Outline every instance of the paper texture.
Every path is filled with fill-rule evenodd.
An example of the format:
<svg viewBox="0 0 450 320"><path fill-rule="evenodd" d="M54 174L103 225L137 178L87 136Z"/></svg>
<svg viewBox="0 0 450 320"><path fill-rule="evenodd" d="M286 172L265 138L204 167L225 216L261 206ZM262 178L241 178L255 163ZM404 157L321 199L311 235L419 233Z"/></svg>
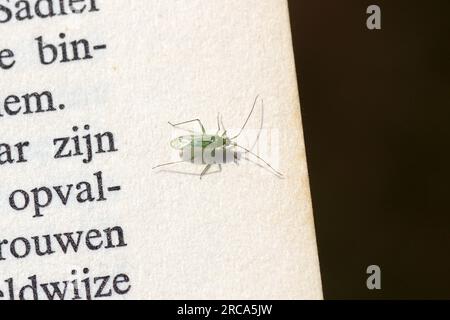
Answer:
<svg viewBox="0 0 450 320"><path fill-rule="evenodd" d="M21 288L25 298L48 299L56 286L67 286L66 299L75 298L72 281L79 284L79 299L96 298L99 279L94 285L94 277L109 276L104 298L119 299L321 299L322 293L307 170L287 4L285 0L160 0L96 0L77 4L77 10L86 6L82 13L68 13L47 18L12 19L0 24L1 50L9 48L14 54L15 65L0 70L0 143L4 144L0 157L5 163L1 165L0 204L1 222L0 299L19 298ZM243 124L257 95L264 101L263 129L258 148L269 146L268 161L286 176L281 180L263 166L241 159L239 166L229 163L222 165L222 172L199 178L204 166L187 163L152 171L153 166L178 159L169 142L178 132L166 123L200 118L211 134L217 131L216 116L221 113L225 126L236 133ZM86 156L76 156L75 139L66 141L72 156L54 158L64 138L79 136L81 149L87 150L84 136L90 133L95 148L95 134L113 133L115 151L94 153L91 161L83 162ZM37 110L36 99L25 94L51 92L55 111L27 112L27 100L31 111ZM70 41L88 40L92 58L72 61L74 54ZM261 103L258 104L242 135L254 136L261 124ZM64 253L58 240L68 240L64 233L72 233L75 240L80 239L77 253L70 247ZM43 44L53 44L58 55L52 64L53 50L46 48L43 57L39 55L39 36ZM45 249L48 239L53 253L40 256L36 252L36 240ZM25 161L20 162L16 144L28 141L23 147ZM15 16L14 1L0 1ZM67 62L60 62L63 57L61 42L67 44ZM0 8L0 20L8 19L8 11ZM87 296L85 285L89 276L92 292ZM103 198L98 191L99 171L103 187ZM109 141L105 135L103 149L111 151ZM123 230L123 244L119 243L119 234L115 226ZM11 64L13 58L2 58L5 65ZM92 46L104 44L107 48L94 50ZM121 186L120 191L107 191L113 186ZM80 45L78 55L84 56L85 51ZM49 109L45 96L42 108ZM86 182L92 187L92 201ZM29 1L32 12L36 1ZM168 172L183 171L198 175ZM191 129L200 130L193 123Z"/></svg>

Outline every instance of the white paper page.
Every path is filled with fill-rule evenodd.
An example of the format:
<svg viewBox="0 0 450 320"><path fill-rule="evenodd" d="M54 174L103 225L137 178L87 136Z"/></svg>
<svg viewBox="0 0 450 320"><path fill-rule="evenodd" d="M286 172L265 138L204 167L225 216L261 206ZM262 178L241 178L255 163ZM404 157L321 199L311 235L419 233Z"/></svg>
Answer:
<svg viewBox="0 0 450 320"><path fill-rule="evenodd" d="M0 1L1 62L0 75L0 262L0 299L20 298L109 299L321 299L322 293L287 5L286 0L88 0L69 6L69 1L29 1L30 7L15 7L16 1ZM177 151L171 148L170 141L181 133L167 124L199 118L211 135L217 132L217 113L221 114L230 138L242 127L258 95L256 107L238 142L262 157L285 176L281 180L263 163L251 155L223 165L220 174L216 165L200 180L205 165L186 163L151 170L154 166L179 159ZM99 292L100 281L108 277L105 292ZM87 155L87 140L92 145L93 159ZM201 132L198 124L192 123L186 127ZM68 237L72 237L76 243L67 245ZM53 99L53 110L49 103L48 94ZM258 144L252 145L259 133ZM120 190L108 190L118 185Z"/></svg>

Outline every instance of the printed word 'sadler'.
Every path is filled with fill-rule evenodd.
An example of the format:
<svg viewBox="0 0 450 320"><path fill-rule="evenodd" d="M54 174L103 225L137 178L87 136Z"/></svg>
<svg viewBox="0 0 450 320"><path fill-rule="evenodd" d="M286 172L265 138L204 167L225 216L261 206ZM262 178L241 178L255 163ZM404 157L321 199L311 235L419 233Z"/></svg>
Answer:
<svg viewBox="0 0 450 320"><path fill-rule="evenodd" d="M100 11L96 0L10 0L4 1L0 4L0 23L6 23L14 21L20 22L35 19L35 18L44 19L73 14L79 14Z"/></svg>

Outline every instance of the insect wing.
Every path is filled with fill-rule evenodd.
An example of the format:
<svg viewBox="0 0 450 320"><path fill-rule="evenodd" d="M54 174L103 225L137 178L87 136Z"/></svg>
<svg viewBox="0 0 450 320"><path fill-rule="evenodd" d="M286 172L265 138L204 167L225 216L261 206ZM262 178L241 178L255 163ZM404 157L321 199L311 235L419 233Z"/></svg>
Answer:
<svg viewBox="0 0 450 320"><path fill-rule="evenodd" d="M213 142L215 141L214 136L206 135L188 135L186 136L181 136L171 141L171 146L175 149L180 149L178 150L184 149L189 146L193 148L205 148Z"/></svg>
<svg viewBox="0 0 450 320"><path fill-rule="evenodd" d="M192 143L194 136L190 135L186 136L181 136L177 138L172 140L170 143L171 147L175 149L179 149L180 150Z"/></svg>
<svg viewBox="0 0 450 320"><path fill-rule="evenodd" d="M198 135L192 137L192 146L196 148L205 148L213 142L214 142L214 137L210 135Z"/></svg>

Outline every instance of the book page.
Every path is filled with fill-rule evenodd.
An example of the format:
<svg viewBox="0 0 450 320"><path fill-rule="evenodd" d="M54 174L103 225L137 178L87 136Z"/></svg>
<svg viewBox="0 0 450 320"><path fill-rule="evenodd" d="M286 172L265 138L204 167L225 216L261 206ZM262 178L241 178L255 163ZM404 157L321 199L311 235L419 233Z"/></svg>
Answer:
<svg viewBox="0 0 450 320"><path fill-rule="evenodd" d="M286 0L129 0L35 0L17 1L0 1L0 176L0 299L322 299L322 292L287 4ZM205 157L207 150L215 159L200 159L185 148L199 142Z"/></svg>

